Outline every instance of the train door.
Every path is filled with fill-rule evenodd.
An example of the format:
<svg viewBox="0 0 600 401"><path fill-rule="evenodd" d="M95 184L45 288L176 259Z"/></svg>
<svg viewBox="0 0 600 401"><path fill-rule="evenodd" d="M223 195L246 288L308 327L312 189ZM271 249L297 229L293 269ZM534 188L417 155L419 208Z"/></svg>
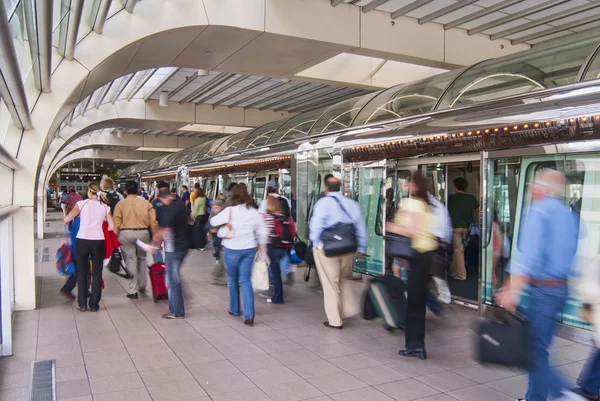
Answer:
<svg viewBox="0 0 600 401"><path fill-rule="evenodd" d="M362 215L365 220L367 228L367 249L365 258L356 259L354 265L354 272L373 275L381 275L385 273L384 256L384 243L383 239L385 222L385 194L386 172L386 160L375 162L349 163L344 165L343 190L345 195L351 197L358 202L361 208Z"/></svg>
<svg viewBox="0 0 600 401"><path fill-rule="evenodd" d="M263 176L257 176L254 181L254 188L253 197L256 203L259 204L261 203L265 196L267 181L267 177Z"/></svg>

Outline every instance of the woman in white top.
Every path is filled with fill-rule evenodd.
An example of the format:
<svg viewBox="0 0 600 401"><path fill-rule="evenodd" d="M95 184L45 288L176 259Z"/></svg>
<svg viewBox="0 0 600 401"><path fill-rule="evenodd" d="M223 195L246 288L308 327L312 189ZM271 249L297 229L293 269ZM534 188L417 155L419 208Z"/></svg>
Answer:
<svg viewBox="0 0 600 401"><path fill-rule="evenodd" d="M102 226L104 221L108 221L108 229L112 231L114 227L109 207L100 201L98 194L101 190L97 184L91 182L87 191L88 199L77 202L75 207L64 219L66 224L79 215L80 219L80 227L76 239L76 260L78 295L78 310L83 311L87 310L88 300L88 291L90 284L90 268L89 261L91 260L91 270L92 288L89 300L89 307L92 312L98 311L101 297L101 290L103 262L105 252L104 245L104 237Z"/></svg>
<svg viewBox="0 0 600 401"><path fill-rule="evenodd" d="M250 326L254 323L255 312L254 307L254 297L251 279L252 266L257 251L266 244L268 235L267 229L263 219L255 207L253 199L249 195L246 188L240 185L236 185L231 190L231 197L225 209L210 219L211 227L220 226L229 224L231 231L230 238L222 238L222 245L224 249L224 260L227 273L230 298L229 314L240 316L239 290L241 284L244 318L244 323Z"/></svg>

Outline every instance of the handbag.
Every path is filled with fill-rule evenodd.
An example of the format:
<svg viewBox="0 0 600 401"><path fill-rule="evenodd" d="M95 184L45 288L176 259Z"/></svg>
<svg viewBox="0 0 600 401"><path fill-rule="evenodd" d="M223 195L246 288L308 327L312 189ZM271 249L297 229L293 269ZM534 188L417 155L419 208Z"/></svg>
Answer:
<svg viewBox="0 0 600 401"><path fill-rule="evenodd" d="M229 221L221 226L218 230L217 233L217 237L224 239L229 239L233 238L233 231L230 223L231 219L231 206L229 209Z"/></svg>
<svg viewBox="0 0 600 401"><path fill-rule="evenodd" d="M261 252L257 252L254 261L251 277L251 281L254 292L265 291L269 289L268 259L262 252Z"/></svg>
<svg viewBox="0 0 600 401"><path fill-rule="evenodd" d="M294 249L296 255L302 260L304 260L307 249L307 245L297 237L296 237L293 249Z"/></svg>
<svg viewBox="0 0 600 401"><path fill-rule="evenodd" d="M393 233L388 233L384 236L385 242L385 247L386 255L391 257L403 259L407 260L411 260L416 254L415 250L411 247L411 238L397 234Z"/></svg>
<svg viewBox="0 0 600 401"><path fill-rule="evenodd" d="M338 223L324 230L321 235L321 240L323 244L323 251L326 257L335 257L357 252L358 246L355 230L354 223ZM353 221L353 218L346 211L339 200L334 197L332 197L338 204L344 213Z"/></svg>

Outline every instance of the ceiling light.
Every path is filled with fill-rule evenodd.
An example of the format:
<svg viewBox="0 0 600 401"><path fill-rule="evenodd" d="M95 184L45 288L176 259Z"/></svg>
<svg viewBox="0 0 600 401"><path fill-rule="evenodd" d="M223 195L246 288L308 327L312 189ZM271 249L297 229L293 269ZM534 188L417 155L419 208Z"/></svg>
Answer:
<svg viewBox="0 0 600 401"><path fill-rule="evenodd" d="M130 162L137 163L146 162L147 160L128 159L115 159L112 161L117 162Z"/></svg>
<svg viewBox="0 0 600 401"><path fill-rule="evenodd" d="M136 151L140 151L157 152L177 152L183 150L183 148L178 148L158 147L140 147L136 149Z"/></svg>
<svg viewBox="0 0 600 401"><path fill-rule="evenodd" d="M117 138L122 138L123 134L123 129L121 128L117 128Z"/></svg>
<svg viewBox="0 0 600 401"><path fill-rule="evenodd" d="M207 70L202 69L198 69L197 75L200 76L205 76L209 75L209 71Z"/></svg>
<svg viewBox="0 0 600 401"><path fill-rule="evenodd" d="M159 96L159 105L164 107L168 106L168 92L166 91L162 91Z"/></svg>
<svg viewBox="0 0 600 401"><path fill-rule="evenodd" d="M94 149L94 153L96 156L99 155L99 149Z"/></svg>

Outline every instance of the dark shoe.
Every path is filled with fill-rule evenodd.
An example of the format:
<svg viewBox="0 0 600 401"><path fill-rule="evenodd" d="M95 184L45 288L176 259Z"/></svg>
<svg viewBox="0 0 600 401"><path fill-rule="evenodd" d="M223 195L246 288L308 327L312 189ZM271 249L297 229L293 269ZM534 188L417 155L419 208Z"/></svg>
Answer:
<svg viewBox="0 0 600 401"><path fill-rule="evenodd" d="M517 398L516 401L526 401L526 399L522 398Z"/></svg>
<svg viewBox="0 0 600 401"><path fill-rule="evenodd" d="M343 327L343 325L337 326L330 325L328 321L326 321L323 323L325 327L336 329L340 329L340 331Z"/></svg>
<svg viewBox="0 0 600 401"><path fill-rule="evenodd" d="M183 316L176 316L169 313L165 314L163 314L162 317L163 319L172 320L179 319L183 319Z"/></svg>
<svg viewBox="0 0 600 401"><path fill-rule="evenodd" d="M254 325L254 318L252 318L244 320L244 324L245 324L251 327Z"/></svg>
<svg viewBox="0 0 600 401"><path fill-rule="evenodd" d="M99 308L100 307L91 308L90 306L90 311L93 312L98 312Z"/></svg>
<svg viewBox="0 0 600 401"><path fill-rule="evenodd" d="M139 291L139 293L145 294L147 291L147 289L145 288L140 288Z"/></svg>
<svg viewBox="0 0 600 401"><path fill-rule="evenodd" d="M77 308L78 310L83 312L87 310L87 307L83 306L85 307L77 306Z"/></svg>
<svg viewBox="0 0 600 401"><path fill-rule="evenodd" d="M69 291L67 291L62 289L58 292L62 295L67 299L71 301L76 299L76 297Z"/></svg>
<svg viewBox="0 0 600 401"><path fill-rule="evenodd" d="M131 294L127 294L127 298L132 299L138 299L138 293L135 293Z"/></svg>
<svg viewBox="0 0 600 401"><path fill-rule="evenodd" d="M425 349L423 348L419 348L417 349L407 349L401 350L399 351L399 355L406 357L416 357L421 360L425 360L427 358L427 354Z"/></svg>
<svg viewBox="0 0 600 401"><path fill-rule="evenodd" d="M570 389L571 392L587 400L595 401L599 401L600 398L598 394L591 393L579 387L575 387Z"/></svg>

